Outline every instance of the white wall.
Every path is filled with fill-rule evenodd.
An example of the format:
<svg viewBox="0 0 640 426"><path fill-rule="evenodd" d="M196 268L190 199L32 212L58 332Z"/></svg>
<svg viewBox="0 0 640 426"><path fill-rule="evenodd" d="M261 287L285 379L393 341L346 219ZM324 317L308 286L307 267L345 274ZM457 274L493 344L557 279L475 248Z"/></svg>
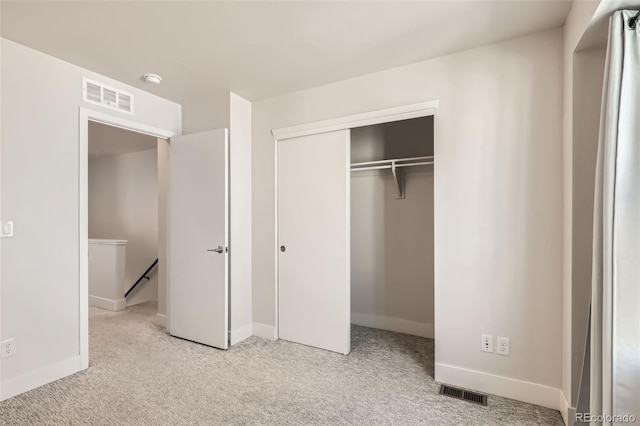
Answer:
<svg viewBox="0 0 640 426"><path fill-rule="evenodd" d="M395 180L390 175L371 175L361 171L359 175L352 173L351 184L351 301L352 323L433 338L434 323L433 182L433 175L429 173L407 173L405 185L406 199L396 199L398 190Z"/></svg>
<svg viewBox="0 0 640 426"><path fill-rule="evenodd" d="M158 256L158 182L157 149L97 158L89 160L89 238L104 239L120 239L128 241L126 249L125 290L129 289ZM158 299L158 270L154 269L149 275L150 281L143 280L127 298L128 306ZM150 140L156 140L149 135Z"/></svg>
<svg viewBox="0 0 640 426"><path fill-rule="evenodd" d="M89 239L88 253L89 259L88 271L89 295L89 304L92 306L112 311L117 311L125 309L126 305L126 301L124 297L126 281L125 280L126 250L127 240L99 239Z"/></svg>
<svg viewBox="0 0 640 426"><path fill-rule="evenodd" d="M561 408L562 238L562 94L562 31L554 30L258 102L253 105L253 233L254 322L274 326L276 319L275 286L275 249L274 144L271 129L439 98L440 102L435 118L435 294L436 380L448 382L553 407ZM511 357L479 352L479 337L482 332L511 338Z"/></svg>
<svg viewBox="0 0 640 426"><path fill-rule="evenodd" d="M232 345L252 335L252 254L251 250L252 228L251 194L252 188L252 177L251 165L252 147L251 122L252 106L250 102L230 92L229 97L230 119L230 238L230 321L231 341Z"/></svg>
<svg viewBox="0 0 640 426"><path fill-rule="evenodd" d="M432 166L405 169L405 199L398 199L398 186L389 171L360 171L351 173L351 322L356 324L433 338L434 332L434 290L433 179ZM351 162L373 161L388 158L400 158L433 155L433 116L419 119L352 129L351 134Z"/></svg>
<svg viewBox="0 0 640 426"><path fill-rule="evenodd" d="M189 134L223 128L229 128L230 122L230 92L200 92L191 94L187 99L187 101L182 103L183 117L183 134Z"/></svg>
<svg viewBox="0 0 640 426"><path fill-rule="evenodd" d="M0 154L1 174L1 218L15 221L15 238L1 240L2 254L1 287L2 324L1 339L16 338L18 350L16 356L2 360L2 395L3 399L80 370L79 343L80 326L79 309L79 174L79 108L83 107L176 133L181 133L181 109L179 105L7 40L2 38L2 150ZM81 99L81 82L83 75L134 94L136 104L134 116L83 103Z"/></svg>

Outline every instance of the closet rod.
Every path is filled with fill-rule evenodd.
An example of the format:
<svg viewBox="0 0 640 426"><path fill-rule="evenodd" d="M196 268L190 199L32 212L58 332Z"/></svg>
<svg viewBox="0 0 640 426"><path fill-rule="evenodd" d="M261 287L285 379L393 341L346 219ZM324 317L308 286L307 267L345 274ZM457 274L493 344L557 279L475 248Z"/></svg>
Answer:
<svg viewBox="0 0 640 426"><path fill-rule="evenodd" d="M351 171L362 171L373 170L392 169L393 165L381 165L383 166L378 166L360 167L352 168ZM395 164L395 168L406 167L426 165L432 165L435 163L432 161L430 162L411 163L407 164Z"/></svg>
<svg viewBox="0 0 640 426"><path fill-rule="evenodd" d="M397 164L394 166L399 167L406 167L424 165L432 165L435 163L432 161L428 162L411 163L405 164Z"/></svg>

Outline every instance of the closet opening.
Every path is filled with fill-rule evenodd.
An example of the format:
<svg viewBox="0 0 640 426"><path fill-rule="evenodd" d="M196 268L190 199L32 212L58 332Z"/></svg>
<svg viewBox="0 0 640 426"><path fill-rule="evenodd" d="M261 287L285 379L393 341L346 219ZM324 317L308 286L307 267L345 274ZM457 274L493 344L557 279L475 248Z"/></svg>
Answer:
<svg viewBox="0 0 640 426"><path fill-rule="evenodd" d="M434 115L438 100L371 112L286 128L273 130L276 144L277 190L276 199L277 233L276 260L278 338L346 355L359 349L360 356L385 350L403 353L387 353L400 363L413 358L418 369L424 366L427 374L434 375L434 161Z"/></svg>
<svg viewBox="0 0 640 426"><path fill-rule="evenodd" d="M434 116L428 116L350 129L350 145L350 244L351 350L357 350L360 344L371 344L371 339L385 342L392 341L398 350L413 354L417 352L426 360L428 373L433 377L434 373L434 147ZM376 330L385 330L403 334L394 335Z"/></svg>

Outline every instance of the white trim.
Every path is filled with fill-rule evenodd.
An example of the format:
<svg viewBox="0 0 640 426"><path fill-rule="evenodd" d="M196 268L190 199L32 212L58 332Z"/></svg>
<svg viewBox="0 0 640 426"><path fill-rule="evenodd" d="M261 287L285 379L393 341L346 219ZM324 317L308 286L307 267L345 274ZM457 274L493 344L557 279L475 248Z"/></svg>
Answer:
<svg viewBox="0 0 640 426"><path fill-rule="evenodd" d="M102 309L112 311L120 311L126 308L126 299L122 298L117 300L109 299L97 296L89 295L89 305Z"/></svg>
<svg viewBox="0 0 640 426"><path fill-rule="evenodd" d="M279 247L280 243L279 236L279 178L278 145L278 140L274 139L275 149L274 148L275 155L275 212L275 243L274 251L275 255L274 259L275 263L275 290L274 294L275 298L275 336L273 340L277 340L279 337L279 260L280 252ZM258 335L255 332L255 322L254 325L254 335Z"/></svg>
<svg viewBox="0 0 640 426"><path fill-rule="evenodd" d="M564 412L564 397L561 389L539 384L458 367L435 363L435 381L512 399L542 406Z"/></svg>
<svg viewBox="0 0 640 426"><path fill-rule="evenodd" d="M88 234L88 143L89 111L81 107L79 111L79 138L78 147L79 155L78 159L79 165L78 177L79 239L78 243L79 251L79 314L80 318L79 331L79 353L81 361L81 368L86 369L89 365L89 328L88 309L89 305L88 266L89 261Z"/></svg>
<svg viewBox="0 0 640 426"><path fill-rule="evenodd" d="M561 411L561 412L563 419L564 422L566 426L570 426L574 425L576 416L576 408L574 407L568 407L567 410L566 419L563 411Z"/></svg>
<svg viewBox="0 0 640 426"><path fill-rule="evenodd" d="M164 314L157 313L156 316L156 324L162 327L166 328L167 320L167 316Z"/></svg>
<svg viewBox="0 0 640 426"><path fill-rule="evenodd" d="M376 315L351 312L351 323L357 325L385 330L411 335L429 338L434 338L434 325L432 324L391 317Z"/></svg>
<svg viewBox="0 0 640 426"><path fill-rule="evenodd" d="M89 304L88 283L88 141L88 135L89 121L97 122L119 128L149 135L157 138L166 139L178 135L172 131L158 128L83 107L79 107L79 155L78 160L79 234L78 246L79 250L79 307L80 325L79 329L80 369L86 369L89 365L89 325L88 308Z"/></svg>
<svg viewBox="0 0 640 426"><path fill-rule="evenodd" d="M70 358L51 365L48 365L35 371L31 371L19 376L2 381L2 392L0 395L0 400L4 400L60 379L85 369L81 365L81 358L78 354Z"/></svg>
<svg viewBox="0 0 640 426"><path fill-rule="evenodd" d="M346 143L345 163L344 168L346 187L346 198L345 202L346 208L346 215L345 219L346 227L345 233L346 237L345 257L347 258L345 275L343 279L346 284L345 293L346 303L344 308L347 314L343 332L347 339L345 355L348 355L351 351L351 261L350 257L351 249L351 172L350 168L351 158L351 128L345 129Z"/></svg>
<svg viewBox="0 0 640 426"><path fill-rule="evenodd" d="M366 126L435 115L435 111L439 103L438 99L430 101L362 113L310 123L272 130L272 134L276 139L281 140L339 130L349 129Z"/></svg>
<svg viewBox="0 0 640 426"><path fill-rule="evenodd" d="M231 267L229 251L233 248L230 248L230 210L231 206L230 191L231 178L230 173L230 133L228 128L224 128L225 152L224 151L225 159L225 192L224 196L225 208L225 216L224 220L225 234L224 238L225 242L225 292L224 296L225 302L224 325L224 330L227 334L225 340L223 350L229 347L230 336L229 332L230 322L230 313L231 273Z"/></svg>
<svg viewBox="0 0 640 426"><path fill-rule="evenodd" d="M264 338L271 340L276 340L278 339L276 327L253 322L252 330L253 336Z"/></svg>
<svg viewBox="0 0 640 426"><path fill-rule="evenodd" d="M230 345L234 345L252 336L253 334L253 328L251 323L246 325L235 330L230 330Z"/></svg>
<svg viewBox="0 0 640 426"><path fill-rule="evenodd" d="M144 124L114 116L104 113L81 107L81 119L84 111L87 120L103 124L109 125L109 126L144 134L150 136L163 139L168 139L179 134L172 131L158 128Z"/></svg>
<svg viewBox="0 0 640 426"><path fill-rule="evenodd" d="M568 401L564 392L561 392L559 403L562 408L559 410L562 416L564 423L568 426L573 424L575 418L576 408L571 406Z"/></svg>

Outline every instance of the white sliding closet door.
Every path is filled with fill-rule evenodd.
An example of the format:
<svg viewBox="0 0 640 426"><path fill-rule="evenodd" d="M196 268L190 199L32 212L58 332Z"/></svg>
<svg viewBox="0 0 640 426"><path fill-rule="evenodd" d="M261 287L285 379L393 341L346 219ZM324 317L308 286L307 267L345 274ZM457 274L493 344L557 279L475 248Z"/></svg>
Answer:
<svg viewBox="0 0 640 426"><path fill-rule="evenodd" d="M213 131L176 137L170 139L169 226L170 230L169 283L168 301L169 305L169 330L171 335L222 349L228 348L228 290L229 284L228 261L229 218L228 213L229 165L228 133L227 128Z"/></svg>
<svg viewBox="0 0 640 426"><path fill-rule="evenodd" d="M350 175L350 132L348 129L278 141L279 308L279 338L345 354L350 353L350 201L349 197Z"/></svg>

